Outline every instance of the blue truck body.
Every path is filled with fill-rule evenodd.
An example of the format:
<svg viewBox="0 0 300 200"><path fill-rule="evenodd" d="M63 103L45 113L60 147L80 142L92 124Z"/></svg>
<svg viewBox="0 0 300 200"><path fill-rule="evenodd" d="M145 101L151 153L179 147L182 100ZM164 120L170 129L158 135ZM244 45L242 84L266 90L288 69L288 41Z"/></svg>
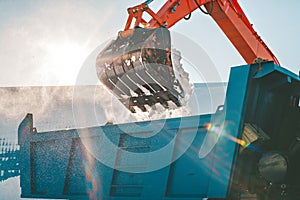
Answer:
<svg viewBox="0 0 300 200"><path fill-rule="evenodd" d="M191 200L207 198L228 198L242 191L236 187L243 182L247 185L248 176L245 165L246 161L239 163L241 147L245 147L242 138L243 129L246 122L257 125L276 141L281 139L282 129L289 129L288 141L292 140L292 132L297 129L294 117L299 113L300 80L298 76L271 62L266 62L232 68L227 89L225 105L214 114L126 124L120 124L86 128L45 132L39 132L34 128L32 115L28 114L19 126L19 137L21 165L21 178L20 182L22 197L34 198L128 200L141 199L170 200L177 199ZM290 114L289 107L297 110L295 115ZM286 149L287 145L282 145L278 150Z"/></svg>

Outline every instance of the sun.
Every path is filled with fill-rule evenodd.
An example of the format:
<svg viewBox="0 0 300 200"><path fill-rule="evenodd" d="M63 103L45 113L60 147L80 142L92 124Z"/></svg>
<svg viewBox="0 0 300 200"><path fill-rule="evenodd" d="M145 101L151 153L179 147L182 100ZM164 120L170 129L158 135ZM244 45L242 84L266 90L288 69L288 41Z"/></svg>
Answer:
<svg viewBox="0 0 300 200"><path fill-rule="evenodd" d="M47 67L48 75L48 79L53 79L49 81L55 80L56 84L63 85L74 85L80 68L88 55L87 50L81 45L75 42L67 42L63 43L52 43L47 45L46 52L46 57L44 65Z"/></svg>

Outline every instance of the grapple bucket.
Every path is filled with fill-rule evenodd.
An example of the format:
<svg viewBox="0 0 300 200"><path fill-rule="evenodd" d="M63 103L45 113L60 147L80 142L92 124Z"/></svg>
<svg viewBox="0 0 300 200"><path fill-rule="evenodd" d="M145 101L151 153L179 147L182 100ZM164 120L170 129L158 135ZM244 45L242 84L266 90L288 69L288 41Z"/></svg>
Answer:
<svg viewBox="0 0 300 200"><path fill-rule="evenodd" d="M98 79L132 112L136 112L136 107L143 111L147 111L147 107L159 103L168 109L168 102L171 101L178 106L181 106L179 96L184 97L184 92L180 84L176 78L173 69L171 57L171 42L170 33L168 29L162 27L153 29L135 28L130 36L122 37L120 33L116 40L113 40L97 57L96 64Z"/></svg>

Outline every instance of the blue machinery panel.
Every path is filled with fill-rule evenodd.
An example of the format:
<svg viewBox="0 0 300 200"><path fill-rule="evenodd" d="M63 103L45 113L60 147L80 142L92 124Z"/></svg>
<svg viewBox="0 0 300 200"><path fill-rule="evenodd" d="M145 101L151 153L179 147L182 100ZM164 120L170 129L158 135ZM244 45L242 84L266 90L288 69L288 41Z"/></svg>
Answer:
<svg viewBox="0 0 300 200"><path fill-rule="evenodd" d="M283 152L294 138L294 133L298 128L296 120L299 113L300 81L298 76L270 62L248 65L232 68L226 96L225 106L214 114L145 122L78 129L46 132L37 132L33 125L32 115L28 114L19 127L19 143L21 147L21 185L22 197L37 198L92 199L122 200L143 199L167 200L178 199L227 198L241 193L242 184L248 185L250 174L246 169L255 159L243 159L240 146L245 147L242 135L246 123L254 124L266 132L273 141L267 148Z"/></svg>

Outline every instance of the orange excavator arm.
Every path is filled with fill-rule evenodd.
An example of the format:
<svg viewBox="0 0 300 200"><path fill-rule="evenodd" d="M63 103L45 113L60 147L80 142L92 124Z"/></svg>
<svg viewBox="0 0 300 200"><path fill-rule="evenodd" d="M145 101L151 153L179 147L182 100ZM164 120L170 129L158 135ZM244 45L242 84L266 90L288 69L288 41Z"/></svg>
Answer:
<svg viewBox="0 0 300 200"><path fill-rule="evenodd" d="M203 12L210 15L216 22L247 63L252 64L257 59L260 61L269 60L279 65L278 61L271 51L255 31L236 0L167 0L163 6L155 13L148 5L154 0L147 0L146 2L128 9L129 16L125 26L124 31L119 32L118 37L105 47L98 55L96 61L97 74L99 79L131 112L148 111L156 107L158 103L167 109L170 105L180 107L184 101L181 100L185 98L185 90L182 86L180 80L176 77L172 61L171 38L169 28L183 18L188 19L193 11L199 8ZM148 21L142 15L147 12L151 17Z"/></svg>
<svg viewBox="0 0 300 200"><path fill-rule="evenodd" d="M242 9L236 0L168 0L160 9L157 13L153 12L149 7L149 3L153 0L149 0L144 3L128 9L129 16L125 27L124 34L131 30L130 27L132 23L133 19L135 19L134 27L141 26L145 28L156 28L162 26L169 28L176 24L179 21L192 13L196 9L201 9L212 17L243 58L249 64L253 63L255 59L260 58L264 60L274 61L275 64L280 65L279 61L253 28ZM143 12L147 12L152 18L148 22L142 18ZM205 7L206 11L201 7L201 5Z"/></svg>

